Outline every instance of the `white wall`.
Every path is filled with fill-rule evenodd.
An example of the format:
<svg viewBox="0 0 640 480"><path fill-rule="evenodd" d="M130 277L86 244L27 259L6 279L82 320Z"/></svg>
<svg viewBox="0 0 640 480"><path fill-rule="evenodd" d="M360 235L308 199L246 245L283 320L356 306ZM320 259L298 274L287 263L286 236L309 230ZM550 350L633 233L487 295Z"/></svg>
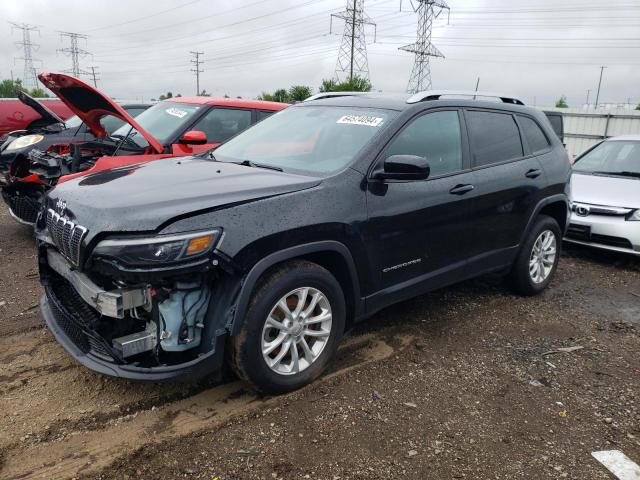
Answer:
<svg viewBox="0 0 640 480"><path fill-rule="evenodd" d="M552 107L543 109L563 112L564 120L565 142L569 151L573 155L578 155L602 139L614 136L630 134L640 134L640 111L621 108L600 108L596 111L592 108L561 108Z"/></svg>

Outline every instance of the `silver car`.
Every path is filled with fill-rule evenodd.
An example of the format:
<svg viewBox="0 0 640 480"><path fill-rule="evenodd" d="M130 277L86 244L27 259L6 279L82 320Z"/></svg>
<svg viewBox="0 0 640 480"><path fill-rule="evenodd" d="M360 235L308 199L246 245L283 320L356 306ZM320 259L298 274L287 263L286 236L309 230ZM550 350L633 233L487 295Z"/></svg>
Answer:
<svg viewBox="0 0 640 480"><path fill-rule="evenodd" d="M640 255L640 135L614 137L601 142L577 158L573 168L571 180L571 219L565 241L610 250Z"/></svg>

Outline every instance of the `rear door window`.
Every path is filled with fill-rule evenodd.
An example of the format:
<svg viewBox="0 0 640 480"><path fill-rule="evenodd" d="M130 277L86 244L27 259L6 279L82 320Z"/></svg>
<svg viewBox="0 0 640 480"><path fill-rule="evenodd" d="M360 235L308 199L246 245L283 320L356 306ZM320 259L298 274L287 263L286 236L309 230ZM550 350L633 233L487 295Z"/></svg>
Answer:
<svg viewBox="0 0 640 480"><path fill-rule="evenodd" d="M528 117L518 115L518 119L521 127L523 135L527 142L531 154L537 154L547 150L550 146L550 142L536 121Z"/></svg>
<svg viewBox="0 0 640 480"><path fill-rule="evenodd" d="M479 167L511 160L523 157L523 147L518 127L511 113L503 113L487 111L470 110L465 113L469 132L471 152L474 166Z"/></svg>

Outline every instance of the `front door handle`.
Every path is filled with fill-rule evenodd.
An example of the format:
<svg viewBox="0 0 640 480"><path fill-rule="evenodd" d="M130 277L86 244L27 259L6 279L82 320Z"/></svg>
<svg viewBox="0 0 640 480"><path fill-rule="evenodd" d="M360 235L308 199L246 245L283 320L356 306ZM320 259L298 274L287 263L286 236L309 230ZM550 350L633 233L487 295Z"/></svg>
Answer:
<svg viewBox="0 0 640 480"><path fill-rule="evenodd" d="M474 185L468 184L459 184L452 188L449 192L452 194L458 195L462 195L474 190Z"/></svg>
<svg viewBox="0 0 640 480"><path fill-rule="evenodd" d="M534 179L540 176L542 172L540 169L531 169L524 175L529 178Z"/></svg>

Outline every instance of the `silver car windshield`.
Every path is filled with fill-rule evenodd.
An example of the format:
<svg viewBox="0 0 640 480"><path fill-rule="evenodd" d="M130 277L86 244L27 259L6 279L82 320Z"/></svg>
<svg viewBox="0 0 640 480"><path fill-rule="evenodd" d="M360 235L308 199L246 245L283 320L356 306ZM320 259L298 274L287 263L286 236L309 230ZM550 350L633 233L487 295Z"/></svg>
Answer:
<svg viewBox="0 0 640 480"><path fill-rule="evenodd" d="M640 177L640 141L630 141L617 140L603 142L580 158L574 165L573 171L606 175L617 175L635 177Z"/></svg>
<svg viewBox="0 0 640 480"><path fill-rule="evenodd" d="M317 106L300 106L288 108L264 120L242 133L234 137L212 152L218 161L249 162L278 168L306 173L326 174L343 169L353 160L355 156L398 112L385 110L349 107Z"/></svg>

